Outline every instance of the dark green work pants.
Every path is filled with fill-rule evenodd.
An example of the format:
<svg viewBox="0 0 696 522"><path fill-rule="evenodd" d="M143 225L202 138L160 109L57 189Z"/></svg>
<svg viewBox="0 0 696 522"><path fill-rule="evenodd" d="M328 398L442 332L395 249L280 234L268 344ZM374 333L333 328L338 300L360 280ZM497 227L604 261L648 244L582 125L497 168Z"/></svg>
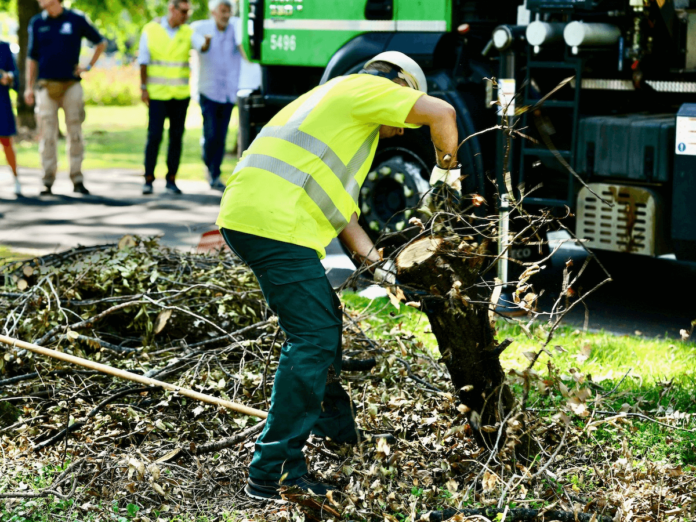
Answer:
<svg viewBox="0 0 696 522"><path fill-rule="evenodd" d="M336 375L340 375L342 356L342 314L340 301L331 286L315 250L222 228L223 237L235 253L253 269L269 307L277 314L280 326L286 334L286 341L282 347L272 393L269 413L266 425L256 444L249 475L252 479L278 481L284 474L287 479L296 478L308 472L302 450L310 432L340 442L356 442L357 435L349 396L338 382L326 384L329 367L333 365Z"/></svg>

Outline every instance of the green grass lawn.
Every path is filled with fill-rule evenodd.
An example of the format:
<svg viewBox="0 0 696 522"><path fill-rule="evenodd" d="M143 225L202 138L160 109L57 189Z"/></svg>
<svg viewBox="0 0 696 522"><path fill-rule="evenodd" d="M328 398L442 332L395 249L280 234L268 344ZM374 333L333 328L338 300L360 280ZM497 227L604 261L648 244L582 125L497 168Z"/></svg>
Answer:
<svg viewBox="0 0 696 522"><path fill-rule="evenodd" d="M114 107L86 106L87 117L83 127L85 136L86 148L83 170L107 168L118 168L131 169L142 172L147 128L147 109L143 104L135 106ZM181 164L178 179L206 180L206 171L201 159L200 139L202 134L202 117L198 104L191 104L188 111ZM41 168L37 142L24 141L17 144L18 162L21 167ZM163 178L166 173L167 132L165 132L156 173L156 178ZM235 155L227 155L223 164L223 175L231 175L237 160ZM59 145L59 169L67 170L67 159L65 151L66 140L60 140ZM236 139L236 126L231 125L228 140L227 151L233 150ZM60 116L62 133L65 133L62 110Z"/></svg>
<svg viewBox="0 0 696 522"><path fill-rule="evenodd" d="M675 384L692 387L696 386L696 366L692 363L696 353L696 343L667 339L623 335L619 336L603 331L598 333L584 332L573 327L561 326L555 332L549 347L552 357L543 353L536 364L536 369L543 369L551 359L557 368L566 369L577 367L584 373L592 375L596 381L618 381L628 372L623 386L636 382L649 385L674 379ZM359 310L365 309L367 314L379 311L371 321L374 328L372 335L388 337L390 328L396 323L413 332L433 355L439 356L435 339L426 316L417 310L402 304L399 311L385 297L372 301L351 293L345 293L342 297L353 308ZM501 356L501 362L505 368L523 370L529 363L523 352L538 350L540 346L539 338L530 339L516 324L500 320L497 324L497 337L499 341L509 338L514 342ZM530 333L542 336L542 330L538 327ZM691 408L696 412L696 404ZM554 349L555 345L563 349Z"/></svg>
<svg viewBox="0 0 696 522"><path fill-rule="evenodd" d="M9 247L4 245L0 244L0 268L3 264L24 259L30 257L29 255L16 252Z"/></svg>

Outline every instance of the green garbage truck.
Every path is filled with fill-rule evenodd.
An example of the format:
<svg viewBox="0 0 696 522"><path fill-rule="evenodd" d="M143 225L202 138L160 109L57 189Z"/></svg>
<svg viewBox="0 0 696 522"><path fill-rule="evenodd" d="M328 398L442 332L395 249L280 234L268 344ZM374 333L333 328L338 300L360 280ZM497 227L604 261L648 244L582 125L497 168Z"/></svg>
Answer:
<svg viewBox="0 0 696 522"><path fill-rule="evenodd" d="M510 172L514 194L528 208L547 208L559 214L571 211L577 235L595 249L651 256L674 253L680 259L696 261L696 206L688 203L696 190L696 0L240 0L246 56L262 65L262 86L259 90L239 92L240 144L242 151L278 110L304 92L336 76L357 73L371 56L392 49L412 56L426 71L430 94L448 101L457 110L460 137L470 136L504 121L530 137L508 140L500 133L484 133L467 140L458 153L466 177L462 191L484 196L492 213L497 211L500 196L491 182ZM426 128L380 144L371 172L361 192L361 222L373 233L402 230L410 215L399 211L415 206L425 190L435 158ZM532 249L518 249L511 254L522 260L534 256Z"/></svg>

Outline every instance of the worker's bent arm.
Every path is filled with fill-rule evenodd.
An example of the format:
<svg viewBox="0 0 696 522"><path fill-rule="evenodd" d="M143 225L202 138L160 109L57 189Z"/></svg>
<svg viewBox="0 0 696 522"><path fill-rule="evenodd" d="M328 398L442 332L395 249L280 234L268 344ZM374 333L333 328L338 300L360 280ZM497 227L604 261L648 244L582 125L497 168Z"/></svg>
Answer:
<svg viewBox="0 0 696 522"><path fill-rule="evenodd" d="M448 102L424 94L419 98L405 120L406 123L430 126L431 137L436 150L437 160L438 165L443 168L451 168L457 166L458 131L456 121L456 111ZM444 159L447 154L452 158L448 162Z"/></svg>
<svg viewBox="0 0 696 522"><path fill-rule="evenodd" d="M367 234L358 223L358 216L354 212L349 223L343 231L339 234L338 238L359 264L365 261L369 264L375 263L380 261L380 257L374 246L373 242Z"/></svg>

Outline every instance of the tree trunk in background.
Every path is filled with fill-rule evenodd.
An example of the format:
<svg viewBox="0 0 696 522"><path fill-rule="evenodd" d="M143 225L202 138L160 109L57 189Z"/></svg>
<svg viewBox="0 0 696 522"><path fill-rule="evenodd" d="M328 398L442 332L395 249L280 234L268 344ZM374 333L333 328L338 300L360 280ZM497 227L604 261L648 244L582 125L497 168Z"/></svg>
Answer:
<svg viewBox="0 0 696 522"><path fill-rule="evenodd" d="M18 123L20 127L36 128L36 121L34 113L34 107L26 105L24 100L26 61L28 46L28 27L30 19L35 15L42 12L36 0L17 0L18 22L19 22L18 37L20 49L18 60L18 66L20 73L20 87L17 102Z"/></svg>

